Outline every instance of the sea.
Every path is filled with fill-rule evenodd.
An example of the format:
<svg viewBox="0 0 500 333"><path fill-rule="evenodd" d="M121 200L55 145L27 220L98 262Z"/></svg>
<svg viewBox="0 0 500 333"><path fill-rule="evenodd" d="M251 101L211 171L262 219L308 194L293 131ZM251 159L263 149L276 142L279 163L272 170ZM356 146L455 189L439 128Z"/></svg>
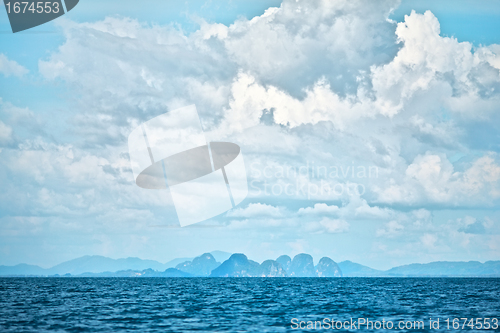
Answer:
<svg viewBox="0 0 500 333"><path fill-rule="evenodd" d="M0 278L0 332L249 332L319 332L323 331L372 332L500 332L500 278L85 278L56 278Z"/></svg>

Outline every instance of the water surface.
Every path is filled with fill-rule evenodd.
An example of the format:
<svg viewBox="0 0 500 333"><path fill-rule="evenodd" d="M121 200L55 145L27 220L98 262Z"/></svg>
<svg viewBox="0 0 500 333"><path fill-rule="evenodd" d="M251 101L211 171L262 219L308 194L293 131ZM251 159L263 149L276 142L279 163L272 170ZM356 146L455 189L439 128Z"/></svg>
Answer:
<svg viewBox="0 0 500 333"><path fill-rule="evenodd" d="M0 278L0 332L35 332L52 331L85 332L135 331L148 332L193 332L197 331L256 332L296 332L301 330L292 329L292 319L304 322L302 328L309 321L348 321L352 318L367 318L373 321L393 321L396 326L399 321L424 321L424 329L399 330L355 328L343 331L372 331L381 332L398 331L429 332L429 319L440 319L440 329L431 331L448 332L444 318L500 318L500 279L492 278ZM487 332L466 327L456 331Z"/></svg>

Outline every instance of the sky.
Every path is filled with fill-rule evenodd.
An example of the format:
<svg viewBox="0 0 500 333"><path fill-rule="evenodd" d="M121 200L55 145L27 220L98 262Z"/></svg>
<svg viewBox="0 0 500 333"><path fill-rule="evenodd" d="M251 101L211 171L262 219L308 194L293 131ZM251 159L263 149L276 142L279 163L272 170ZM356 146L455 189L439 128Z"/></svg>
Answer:
<svg viewBox="0 0 500 333"><path fill-rule="evenodd" d="M13 35L5 11L0 10L0 265L33 264L47 267L85 255L101 255L113 258L137 257L165 262L178 257L192 257L215 250L244 254L257 261L305 252L311 254L316 262L325 255L338 262L349 260L380 269L411 263L443 260L464 261L500 260L500 34L500 1L471 1L317 0L251 1L110 1L82 0L72 11L49 23ZM249 196L233 210L198 224L181 228L169 191L147 191L135 185L127 145L128 134L140 124L166 112L195 103L208 140L238 143L243 154L249 185Z"/></svg>

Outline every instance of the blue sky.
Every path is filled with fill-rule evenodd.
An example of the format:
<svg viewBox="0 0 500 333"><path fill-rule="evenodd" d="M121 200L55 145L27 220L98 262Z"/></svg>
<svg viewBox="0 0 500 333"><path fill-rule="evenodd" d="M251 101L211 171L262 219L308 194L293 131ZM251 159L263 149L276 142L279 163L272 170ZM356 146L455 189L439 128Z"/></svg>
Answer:
<svg viewBox="0 0 500 333"><path fill-rule="evenodd" d="M500 2L491 0L476 3L471 1L283 1L86 1L58 20L12 35L5 10L0 13L0 264L32 263L47 267L82 255L95 254L116 258L134 256L165 262L176 257L188 257L214 250L245 253L258 262L284 254L311 253L316 261L326 255L337 261L350 260L378 268L437 260L500 260L500 121ZM249 197L234 210L193 227L179 228L170 195L146 192L134 185L128 157L127 136L136 125L172 109L195 103L209 138L239 143L244 155L250 187ZM306 168L309 174L283 174L282 170ZM317 177L318 168L327 168L329 174ZM363 176L370 167L378 173Z"/></svg>

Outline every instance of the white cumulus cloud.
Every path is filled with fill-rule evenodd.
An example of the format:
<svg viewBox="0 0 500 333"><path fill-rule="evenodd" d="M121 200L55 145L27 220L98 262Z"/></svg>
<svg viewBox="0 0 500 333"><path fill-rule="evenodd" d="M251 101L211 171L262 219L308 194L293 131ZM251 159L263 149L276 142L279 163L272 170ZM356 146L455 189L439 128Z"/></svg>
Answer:
<svg viewBox="0 0 500 333"><path fill-rule="evenodd" d="M1 53L0 53L0 73L1 73L7 77L12 76L21 77L29 72L26 68L16 62L16 61L8 59L8 58L5 54Z"/></svg>

